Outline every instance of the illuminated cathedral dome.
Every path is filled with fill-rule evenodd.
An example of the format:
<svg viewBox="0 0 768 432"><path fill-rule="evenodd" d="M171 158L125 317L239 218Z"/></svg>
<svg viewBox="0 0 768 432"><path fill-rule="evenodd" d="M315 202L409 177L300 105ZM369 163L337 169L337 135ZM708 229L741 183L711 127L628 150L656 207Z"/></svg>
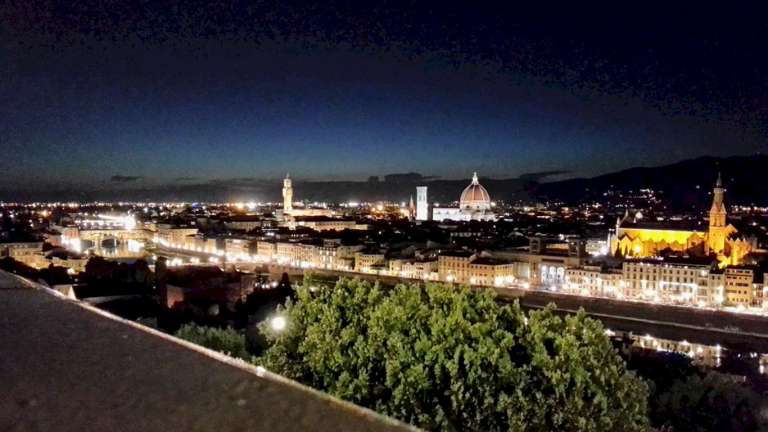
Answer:
<svg viewBox="0 0 768 432"><path fill-rule="evenodd" d="M486 189L478 181L477 173L474 173L471 184L465 188L461 195L460 202L460 209L481 210L487 210L491 208L491 202L490 197Z"/></svg>

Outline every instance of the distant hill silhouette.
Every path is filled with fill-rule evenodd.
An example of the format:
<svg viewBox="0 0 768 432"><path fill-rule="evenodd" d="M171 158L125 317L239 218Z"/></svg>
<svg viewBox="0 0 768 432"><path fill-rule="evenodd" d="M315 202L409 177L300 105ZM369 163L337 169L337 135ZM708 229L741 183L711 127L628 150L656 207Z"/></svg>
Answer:
<svg viewBox="0 0 768 432"><path fill-rule="evenodd" d="M663 191L663 198L672 205L679 207L701 206L709 203L709 195L715 182L718 172L722 173L724 185L726 189L726 200L727 204L758 205L768 205L768 155L757 154L748 156L735 156L722 158L706 156L657 167L640 167L628 169L591 178L571 179L541 184L532 192L532 196L539 199L548 198L557 199L572 203L598 197L611 188L622 191L637 190L641 188L651 188L658 191Z"/></svg>
<svg viewBox="0 0 768 432"><path fill-rule="evenodd" d="M394 181L374 182L303 182L295 183L295 195L299 199L306 197L319 201L337 201L358 200L375 201L379 200L402 201L407 201L409 196L415 197L417 186L428 186L429 201L447 204L459 200L461 193L471 182L471 178L463 179L440 179L433 177L425 177L415 173L410 173L406 175L395 174ZM565 173L561 171L548 171L525 174L517 178L499 179L492 179L480 177L480 183L487 189L493 199L511 200L531 198L530 192L537 188L541 179ZM385 180L394 178L385 176Z"/></svg>
<svg viewBox="0 0 768 432"><path fill-rule="evenodd" d="M529 202L554 199L573 204L601 197L606 190L627 191L648 188L663 192L662 196L668 204L682 208L707 206L718 171L722 172L727 204L768 205L768 155L757 154L749 156L715 157L701 157L658 167L637 167L589 178L578 178L544 183L547 178L568 173L561 171L549 171L524 174L516 178L492 179L480 177L480 181L494 200ZM123 186L91 190L53 189L38 191L0 190L0 199L43 200L84 200L199 201L216 202L245 200L268 201L281 201L282 179L236 178L206 181L181 180L160 186L140 187L124 181L117 183ZM458 200L463 189L470 183L471 179L446 179L424 176L418 173L389 174L360 181L304 181L294 178L294 196L295 200L339 202L356 201L406 201L415 194L416 186L428 186L429 201L447 205Z"/></svg>

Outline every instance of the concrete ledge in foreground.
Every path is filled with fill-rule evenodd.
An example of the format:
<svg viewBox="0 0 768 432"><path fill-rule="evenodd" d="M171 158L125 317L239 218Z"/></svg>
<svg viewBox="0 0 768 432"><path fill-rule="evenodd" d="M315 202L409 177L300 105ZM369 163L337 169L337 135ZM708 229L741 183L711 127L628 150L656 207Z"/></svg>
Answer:
<svg viewBox="0 0 768 432"><path fill-rule="evenodd" d="M0 271L0 431L222 431L404 431L416 429L370 411L338 400L275 375L123 320L76 302L64 299L33 283Z"/></svg>

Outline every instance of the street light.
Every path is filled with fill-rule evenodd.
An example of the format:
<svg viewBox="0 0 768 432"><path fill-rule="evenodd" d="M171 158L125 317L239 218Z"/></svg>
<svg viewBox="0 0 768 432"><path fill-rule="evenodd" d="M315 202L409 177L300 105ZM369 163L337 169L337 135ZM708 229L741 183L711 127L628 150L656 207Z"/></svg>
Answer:
<svg viewBox="0 0 768 432"><path fill-rule="evenodd" d="M287 326L287 321L285 317L281 316L276 316L270 320L270 326L272 330L278 332L282 332Z"/></svg>

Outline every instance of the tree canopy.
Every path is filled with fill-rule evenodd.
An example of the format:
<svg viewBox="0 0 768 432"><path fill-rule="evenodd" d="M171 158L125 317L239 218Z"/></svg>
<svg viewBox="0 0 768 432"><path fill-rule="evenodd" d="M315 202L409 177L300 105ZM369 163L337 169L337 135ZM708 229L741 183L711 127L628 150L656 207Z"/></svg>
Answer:
<svg viewBox="0 0 768 432"><path fill-rule="evenodd" d="M739 378L713 371L702 374L693 374L682 379L675 380L666 391L658 395L655 404L656 415L662 420L665 426L671 426L673 430L700 431L721 430L755 431L768 429L768 422L765 413L768 404Z"/></svg>
<svg viewBox="0 0 768 432"><path fill-rule="evenodd" d="M632 431L648 429L646 384L627 369L605 335L602 325L582 313L561 318L552 307L526 314L517 304L499 305L490 291L479 292L437 284L401 285L385 290L375 284L358 280L341 279L334 288L318 289L310 278L298 289L296 301L288 301L281 311L289 323L283 331L275 332L262 325L271 345L260 360L265 367L331 394L427 429L438 430L495 430Z"/></svg>
<svg viewBox="0 0 768 432"><path fill-rule="evenodd" d="M185 324L175 334L177 337L225 354L243 359L248 359L251 357L246 348L246 340L244 335L231 328L222 329L213 327L201 326L194 324Z"/></svg>

